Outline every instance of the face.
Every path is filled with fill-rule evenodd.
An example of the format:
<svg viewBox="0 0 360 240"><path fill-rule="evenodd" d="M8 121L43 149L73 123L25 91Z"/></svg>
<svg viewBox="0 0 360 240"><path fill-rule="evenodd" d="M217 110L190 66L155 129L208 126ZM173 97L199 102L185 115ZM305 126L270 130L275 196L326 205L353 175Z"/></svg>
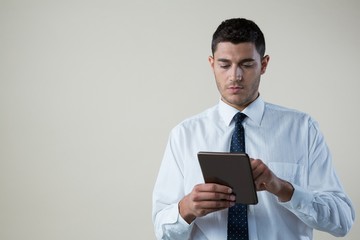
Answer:
<svg viewBox="0 0 360 240"><path fill-rule="evenodd" d="M210 56L209 59L210 64L213 70L216 81L217 87L221 95L222 100L226 103L236 108L241 111L245 108L258 97L259 93L258 91L261 75L264 74L269 60L269 56L261 57L257 51L254 44L249 42L245 43L233 44L229 42L220 42L217 46L214 56Z"/></svg>

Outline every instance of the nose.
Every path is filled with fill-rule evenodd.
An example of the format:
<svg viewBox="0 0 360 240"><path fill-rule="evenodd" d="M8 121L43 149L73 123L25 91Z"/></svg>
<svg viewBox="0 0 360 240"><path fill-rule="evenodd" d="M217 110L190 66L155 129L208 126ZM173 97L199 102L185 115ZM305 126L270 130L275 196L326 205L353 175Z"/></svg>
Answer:
<svg viewBox="0 0 360 240"><path fill-rule="evenodd" d="M238 81L242 80L243 74L243 70L241 68L237 66L238 67L234 67L234 68L231 72L231 80L234 81Z"/></svg>

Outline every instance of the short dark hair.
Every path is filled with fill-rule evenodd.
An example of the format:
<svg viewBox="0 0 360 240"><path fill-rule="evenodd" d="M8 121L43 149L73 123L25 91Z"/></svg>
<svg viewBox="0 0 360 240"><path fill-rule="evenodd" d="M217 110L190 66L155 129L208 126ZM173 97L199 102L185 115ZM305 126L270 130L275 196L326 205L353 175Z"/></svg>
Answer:
<svg viewBox="0 0 360 240"><path fill-rule="evenodd" d="M223 21L216 30L213 35L211 48L212 50L212 55L216 51L218 43L223 42L230 42L234 44L242 43L246 42L250 42L254 43L257 50L261 57L263 57L265 53L265 41L264 36L262 32L258 26L252 21L244 18L234 18Z"/></svg>

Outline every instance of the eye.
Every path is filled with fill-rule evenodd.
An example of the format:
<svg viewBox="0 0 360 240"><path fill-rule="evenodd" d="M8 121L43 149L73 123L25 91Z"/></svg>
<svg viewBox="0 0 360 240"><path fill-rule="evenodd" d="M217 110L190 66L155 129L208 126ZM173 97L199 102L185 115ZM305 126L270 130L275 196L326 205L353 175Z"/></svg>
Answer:
<svg viewBox="0 0 360 240"><path fill-rule="evenodd" d="M220 64L220 66L219 64L220 68L227 69L231 66L228 64Z"/></svg>
<svg viewBox="0 0 360 240"><path fill-rule="evenodd" d="M245 62L241 64L243 66L241 67L247 68L251 68L255 66L255 62L253 61L249 61L251 62Z"/></svg>

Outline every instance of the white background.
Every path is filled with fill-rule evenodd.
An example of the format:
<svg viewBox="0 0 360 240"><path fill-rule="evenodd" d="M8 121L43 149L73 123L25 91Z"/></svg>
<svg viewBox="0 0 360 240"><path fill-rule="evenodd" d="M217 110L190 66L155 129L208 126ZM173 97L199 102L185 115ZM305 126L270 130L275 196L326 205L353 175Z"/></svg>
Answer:
<svg viewBox="0 0 360 240"><path fill-rule="evenodd" d="M360 4L357 0L297 1L293 0L271 1L166 1L145 1L75 0L71 1L19 0L0 0L0 240L154 239L151 217L151 194L170 129L180 121L217 103L219 98L208 62L212 33L222 20L234 17L244 17L254 20L264 32L267 43L267 52L271 57L267 73L262 77L261 94L266 101L307 112L317 119L332 151L338 175L358 211L360 202L358 165L359 159L359 81ZM346 239L358 239L360 232L357 221ZM330 235L316 231L316 239L334 239Z"/></svg>

